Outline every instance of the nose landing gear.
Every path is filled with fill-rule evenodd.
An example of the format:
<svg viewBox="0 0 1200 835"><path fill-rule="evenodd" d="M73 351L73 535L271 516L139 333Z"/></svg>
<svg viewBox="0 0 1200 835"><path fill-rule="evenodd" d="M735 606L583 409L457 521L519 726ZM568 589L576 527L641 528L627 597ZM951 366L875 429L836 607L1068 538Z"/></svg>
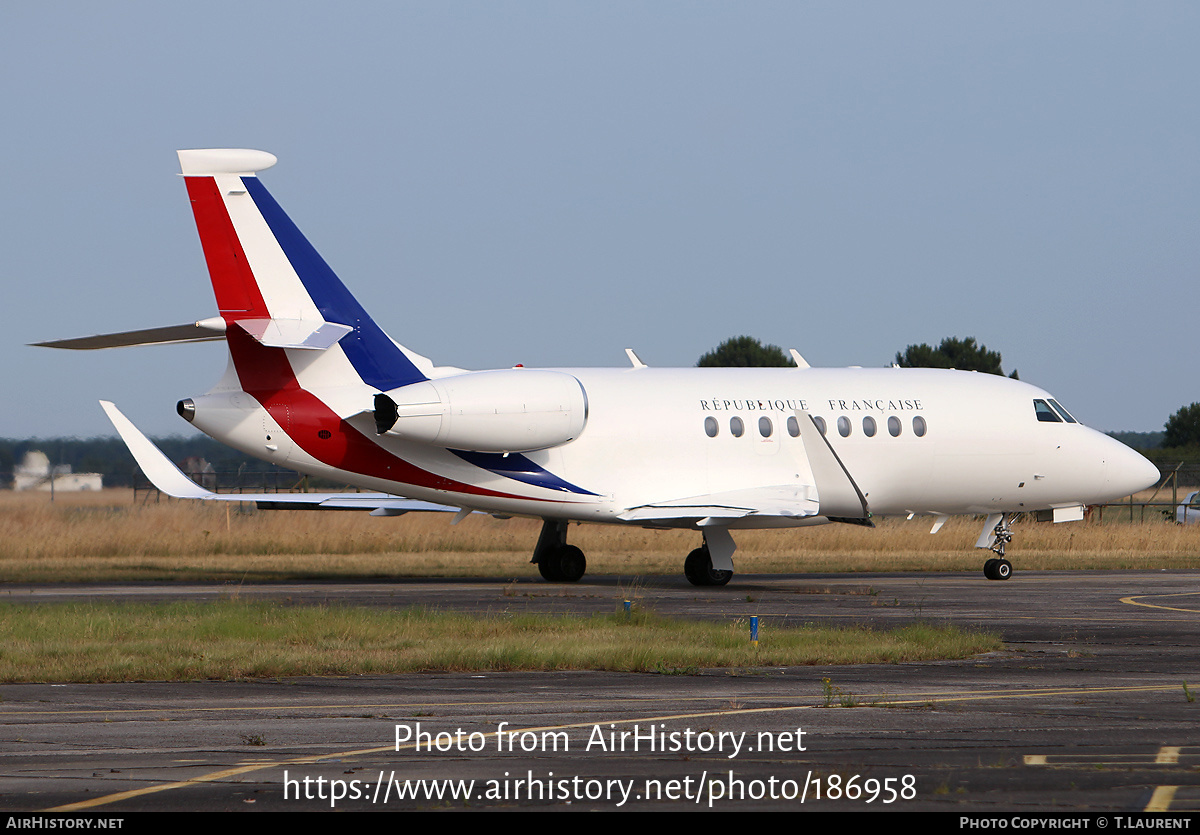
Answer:
<svg viewBox="0 0 1200 835"><path fill-rule="evenodd" d="M1010 562L1004 556L1006 547L1012 540L1011 524L1015 517L1013 514L1004 513L989 516L977 547L987 547L996 554L997 558L988 559L984 565L984 576L990 580L1006 580L1010 578L1013 570ZM989 536L988 528L994 521L994 525Z"/></svg>
<svg viewBox="0 0 1200 835"><path fill-rule="evenodd" d="M993 558L986 561L984 565L984 574L987 579L992 580L1008 580L1012 573L1012 565L1007 559L997 559Z"/></svg>

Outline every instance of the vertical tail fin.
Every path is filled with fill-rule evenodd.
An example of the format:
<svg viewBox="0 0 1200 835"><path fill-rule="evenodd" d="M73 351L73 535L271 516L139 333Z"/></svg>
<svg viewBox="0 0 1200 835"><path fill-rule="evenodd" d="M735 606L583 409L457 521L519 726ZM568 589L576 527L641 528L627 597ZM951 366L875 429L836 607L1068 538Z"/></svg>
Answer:
<svg viewBox="0 0 1200 835"><path fill-rule="evenodd" d="M272 387L280 383L280 356L274 352L284 349L289 363L303 385L321 382L346 383L346 361L361 381L383 391L427 379L428 361L397 344L379 328L259 181L256 173L275 164L275 156L261 151L230 149L179 150L178 154L220 313L225 321L233 361L244 381L256 375L252 366L261 362L274 368ZM344 362L306 362L298 352L327 350L344 358Z"/></svg>

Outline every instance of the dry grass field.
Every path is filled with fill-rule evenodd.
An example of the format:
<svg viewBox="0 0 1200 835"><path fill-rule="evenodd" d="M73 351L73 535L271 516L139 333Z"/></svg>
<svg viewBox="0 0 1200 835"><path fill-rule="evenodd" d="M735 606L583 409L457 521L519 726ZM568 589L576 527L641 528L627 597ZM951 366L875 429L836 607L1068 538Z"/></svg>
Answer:
<svg viewBox="0 0 1200 835"><path fill-rule="evenodd" d="M384 519L357 512L257 511L248 506L162 500L135 501L131 490L109 490L101 493L59 494L52 505L47 494L0 493L0 582L91 581L121 579L253 580L338 577L475 576L519 577L537 575L529 561L540 523L534 520L498 520L477 514L452 527L449 514L414 514ZM855 571L978 571L986 555L972 547L983 523L975 519L951 519L937 535L929 535L930 519L880 519L875 530L839 525L787 530L738 532L737 567L741 573ZM1143 521L1129 522L1129 511L1109 508L1102 524L1093 521L1055 525L1025 520L1017 524L1009 555L1017 569L1200 568L1200 525L1183 527L1165 522L1157 511L1148 511ZM570 541L586 551L590 572L629 576L680 573L684 556L701 541L696 532L585 525L571 528Z"/></svg>

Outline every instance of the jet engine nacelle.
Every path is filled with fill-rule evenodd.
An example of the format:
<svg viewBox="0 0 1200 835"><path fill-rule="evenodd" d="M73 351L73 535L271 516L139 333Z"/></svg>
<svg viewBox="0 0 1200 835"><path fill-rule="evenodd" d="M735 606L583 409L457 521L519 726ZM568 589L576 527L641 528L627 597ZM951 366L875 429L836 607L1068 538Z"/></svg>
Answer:
<svg viewBox="0 0 1200 835"><path fill-rule="evenodd" d="M526 452L554 447L579 437L587 421L587 398L581 383L572 375L556 371L513 369L463 374L415 383L375 396L376 432L453 449L484 452Z"/></svg>

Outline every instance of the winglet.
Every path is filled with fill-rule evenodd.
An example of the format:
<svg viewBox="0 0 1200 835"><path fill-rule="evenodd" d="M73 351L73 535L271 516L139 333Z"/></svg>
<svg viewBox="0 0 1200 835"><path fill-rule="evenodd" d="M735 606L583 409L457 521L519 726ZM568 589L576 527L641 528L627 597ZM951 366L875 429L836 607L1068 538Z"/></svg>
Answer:
<svg viewBox="0 0 1200 835"><path fill-rule="evenodd" d="M826 437L821 432L809 413L797 409L795 413L800 425L800 435L817 488L819 512L826 517L839 521L860 520L854 523L873 526L867 500Z"/></svg>
<svg viewBox="0 0 1200 835"><path fill-rule="evenodd" d="M194 482L171 462L111 401L99 401L102 407L145 475L160 491L176 498L197 499L208 499L215 495Z"/></svg>

